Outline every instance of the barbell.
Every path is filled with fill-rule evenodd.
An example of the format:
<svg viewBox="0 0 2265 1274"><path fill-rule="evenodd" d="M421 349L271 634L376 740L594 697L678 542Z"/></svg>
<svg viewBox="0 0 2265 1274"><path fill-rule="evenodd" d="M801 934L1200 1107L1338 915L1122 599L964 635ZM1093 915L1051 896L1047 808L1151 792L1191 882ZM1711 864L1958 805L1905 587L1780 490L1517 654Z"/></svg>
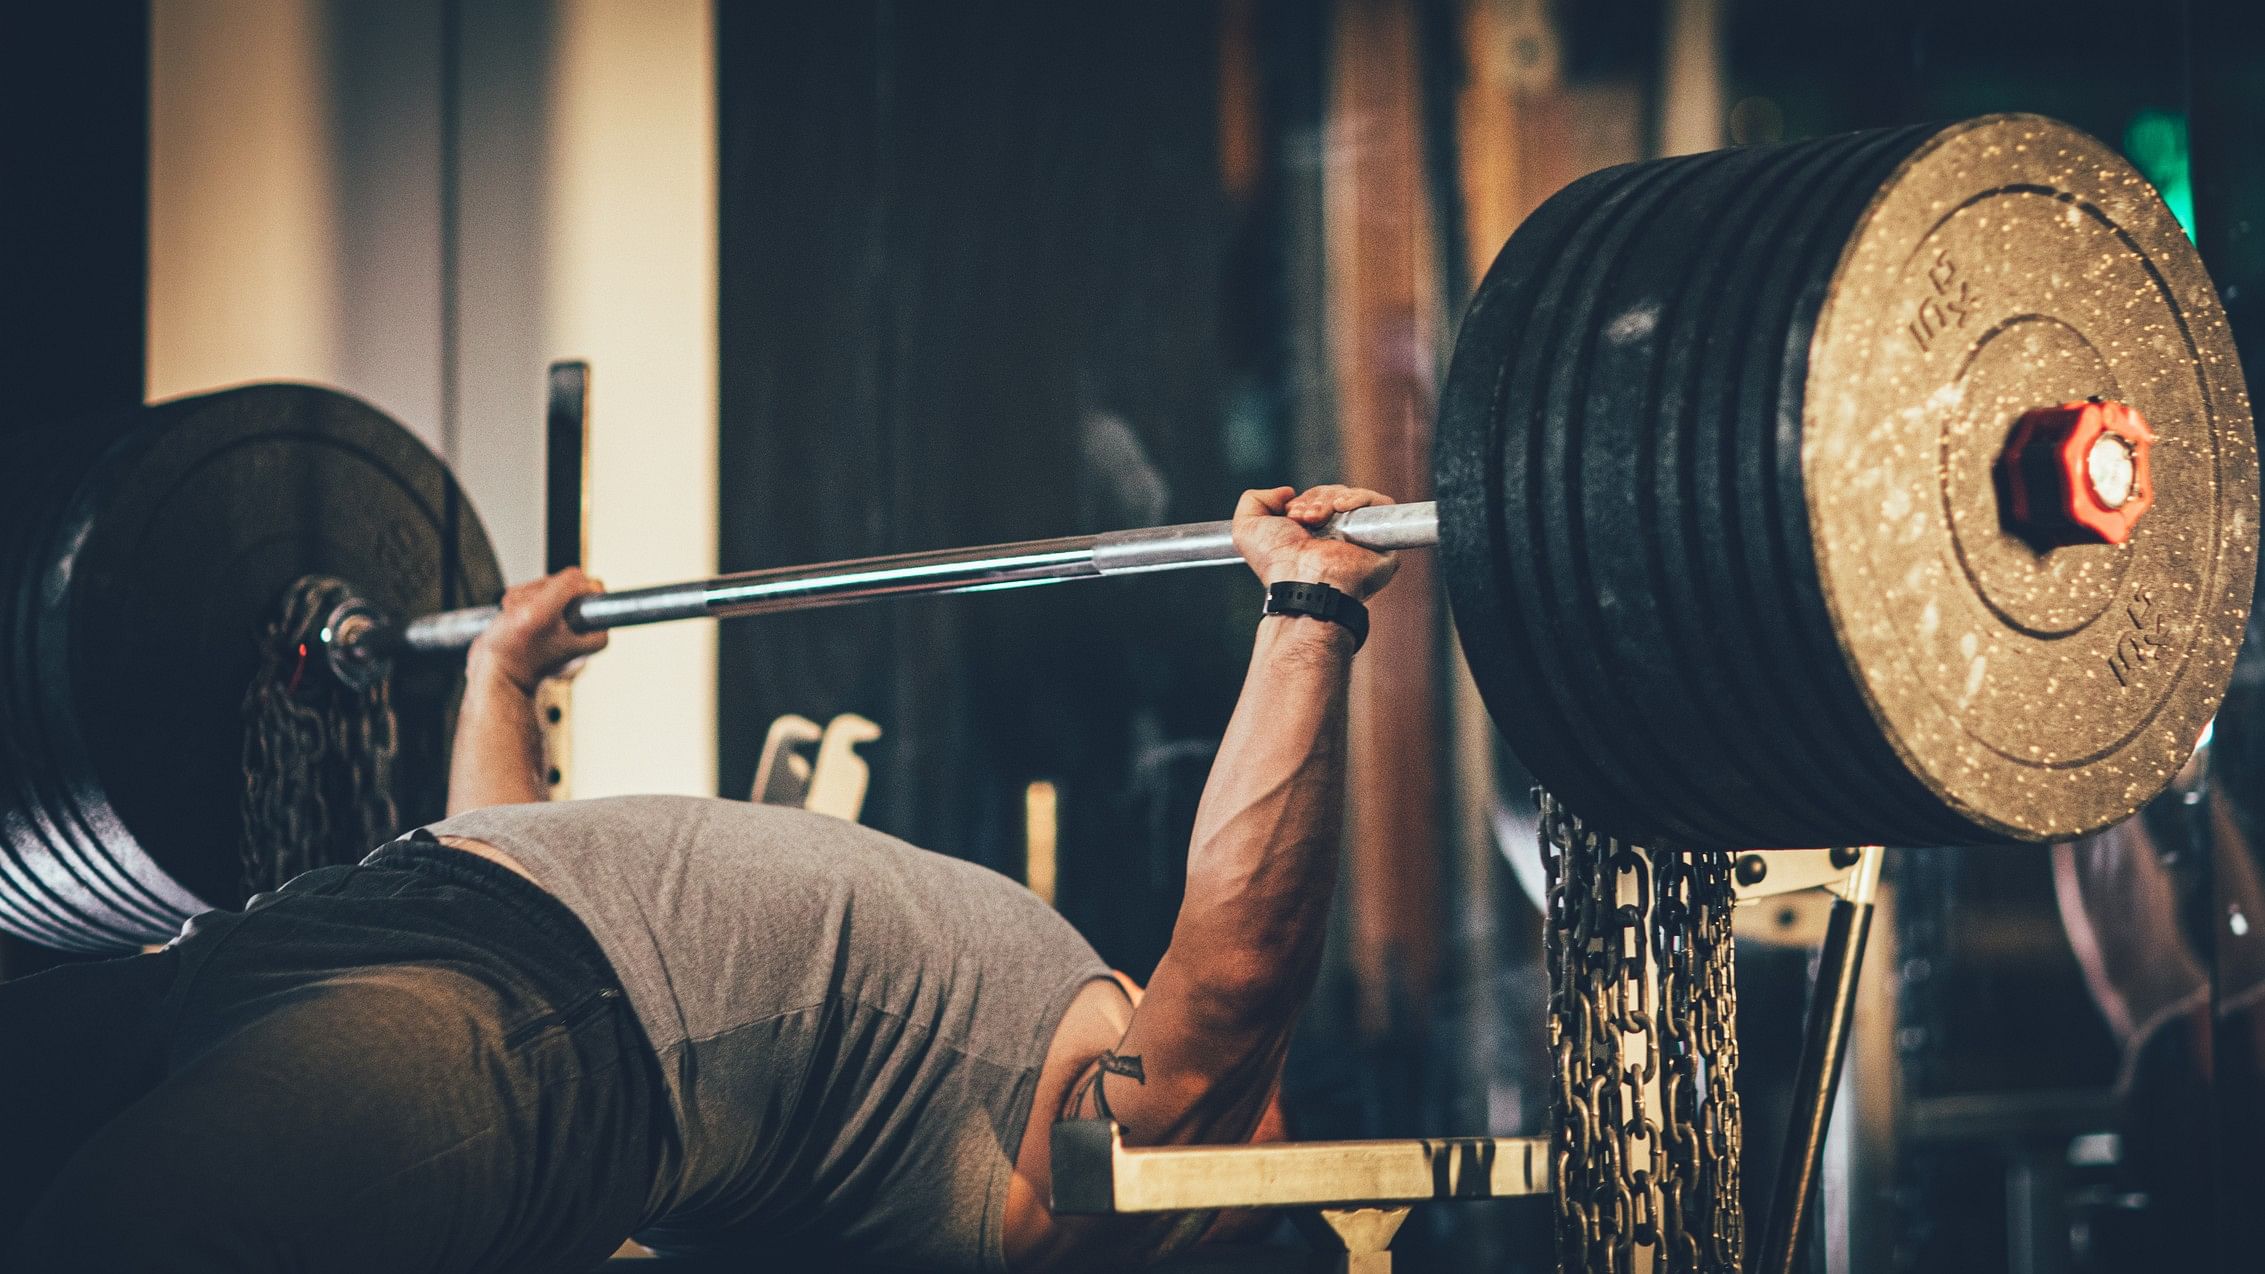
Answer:
<svg viewBox="0 0 2265 1274"><path fill-rule="evenodd" d="M1692 848L2035 842L2076 836L2130 816L2177 773L2225 692L2255 583L2258 465L2245 391L2222 309L2190 242L2139 173L2091 137L2039 116L2002 116L1624 165L1576 181L1529 217L1487 273L1458 330L1435 430L1436 500L1347 514L1331 532L1384 550L1438 545L1456 633L1501 736L1545 786L1599 830L1639 843ZM492 618L500 583L483 531L446 469L396 424L345 396L304 386L259 386L151 407L121 430L55 431L0 478L0 516L19 551L0 563L0 701L9 783L0 793L0 927L56 946L113 947L162 933L207 899L229 900L241 777L236 709L252 667L252 635L299 576L336 575L359 591L317 637L342 681L389 677L403 717L402 817L437 815L456 665L433 654L466 646ZM1002 588L1236 561L1224 522L765 570L582 599L570 621L587 629Z"/></svg>
<svg viewBox="0 0 2265 1274"><path fill-rule="evenodd" d="M1230 522L1223 520L983 546L915 552L836 562L765 569L576 599L566 610L568 626L584 632L684 619L734 617L844 605L890 597L978 592L1239 562ZM329 655L339 676L355 681L382 674L393 654L450 651L467 646L498 616L497 606L472 607L395 622L373 609L347 602L333 617ZM1422 502L1359 509L1333 519L1320 533L1382 551L1433 547L1440 537L1435 503Z"/></svg>

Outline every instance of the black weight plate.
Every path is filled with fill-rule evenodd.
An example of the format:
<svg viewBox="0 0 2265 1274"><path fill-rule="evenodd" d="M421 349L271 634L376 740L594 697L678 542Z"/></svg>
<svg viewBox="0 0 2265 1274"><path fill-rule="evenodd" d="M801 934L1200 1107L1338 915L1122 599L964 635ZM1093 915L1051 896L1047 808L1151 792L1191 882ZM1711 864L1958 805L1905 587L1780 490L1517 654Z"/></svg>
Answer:
<svg viewBox="0 0 2265 1274"><path fill-rule="evenodd" d="M104 875L114 903L92 945L112 946L121 927L136 940L164 937L201 906L239 904L240 802L243 794L241 704L256 663L256 639L288 586L305 573L339 576L394 613L418 613L493 600L501 585L485 534L444 465L402 427L356 399L315 387L266 384L154 406L97 461L65 476L63 507L52 510L35 590L11 600L13 694L30 697L30 728L15 731L42 749L44 819L9 811L9 851L87 880ZM447 736L460 670L445 661L420 661L396 669L393 694L402 737L396 790L405 822L437 817L444 792ZM35 917L16 915L0 894L0 923L42 941ZM36 820L47 824L39 836L17 830Z"/></svg>
<svg viewBox="0 0 2265 1274"><path fill-rule="evenodd" d="M49 734L39 700L43 675L31 653L54 539L76 477L102 452L115 430L99 425L57 430L17 440L8 470L14 488L0 495L10 516L0 540L12 549L0 578L5 623L0 623L0 719L6 739L5 783L0 785L0 813L5 813L6 905L12 929L31 939L66 949L101 950L128 944L167 914L148 881L134 881L104 854L97 835L73 795L78 785L63 755L69 744Z"/></svg>
<svg viewBox="0 0 2265 1274"><path fill-rule="evenodd" d="M1632 776L1612 771L1611 739L1590 734L1592 723L1560 679L1548 675L1544 662L1567 639L1554 628L1555 616L1531 601L1541 593L1544 562L1528 549L1538 538L1527 504L1504 496L1505 473L1529 464L1528 449L1539 436L1495 428L1498 397L1543 375L1563 290L1588 252L1577 245L1602 208L1623 194L1630 181L1627 169L1596 173L1567 187L1525 220L1514 243L1530 249L1498 255L1462 320L1440 403L1435 448L1435 486L1439 509L1442 563L1459 639L1490 710L1508 735L1516 722L1528 737L1551 740L1557 793L1580 809L1596 806Z"/></svg>
<svg viewBox="0 0 2265 1274"><path fill-rule="evenodd" d="M1788 191L1782 223L1759 223L1745 248L1752 305L1723 349L1727 394L1713 405L1720 440L1710 456L1729 473L1709 514L1724 531L1723 551L1705 560L1715 570L1717 622L1737 634L1735 667L1748 690L1748 710L1773 739L1773 752L1760 767L1780 796L1763 806L1768 823L1721 830L1717 837L1743 838L1767 829L1757 844L1810 843L1802 828L1870 827L1873 841L1927 842L1964 836L1963 828L1936 812L1926 793L1898 764L1845 686L1837 651L1818 602L1806 540L1782 534L1787 516L1800 517L1801 370L1806 356L1808 324L1853 224L1899 160L1933 130L1907 129L1833 138L1814 144L1806 167L1812 179ZM1810 819L1781 794L1796 788L1825 813ZM1913 807L1927 812L1916 818L1895 814Z"/></svg>
<svg viewBox="0 0 2265 1274"><path fill-rule="evenodd" d="M1658 167L1700 167L1705 177L1684 189L1673 220L1652 230L1615 267L1615 286L1579 417L1591 443L1585 454L1584 490L1610 490L1616 507L1604 521L1591 506L1583 593L1611 603L1615 621L1599 628L1617 679L1626 687L1613 715L1662 738L1666 764L1690 772L1689 787L1707 799L1687 800L1650 784L1686 821L1676 839L1689 841L1703 828L1725 826L1739 810L1764 806L1813 820L1824 815L1815 795L1779 782L1782 767L1766 763L1776 743L1755 703L1764 702L1771 685L1738 686L1747 657L1770 634L1745 630L1738 612L1699 619L1676 612L1684 581L1664 563L1687 554L1683 541L1689 502L1658 498L1662 467L1672 487L1688 482L1695 495L1723 477L1710 459L1706 437L1692 434L1691 403L1660 377L1675 351L1705 345L1759 289L1752 283L1765 272L1741 254L1755 237L1776 242L1769 221L1784 205L1752 206L1755 192L1772 188L1798 198L1810 172L1846 162L1834 154L1729 152ZM1716 561L1734 561L1738 555L1717 545ZM1716 677L1690 677L1693 666L1711 668ZM1608 538L1595 533L1615 526L1621 533ZM1737 686L1729 696L1709 692Z"/></svg>
<svg viewBox="0 0 2265 1274"><path fill-rule="evenodd" d="M1857 843L1958 843L2062 836L2125 816L2167 782L2222 692L2255 555L2255 459L2233 354L2192 251L2137 175L2081 134L2033 117L1998 118L1628 166L1584 179L1542 207L1505 249L1465 319L1443 397L1437 456L1444 574L1472 670L1508 741L1538 778L1602 829L1634 841L1721 848ZM2184 452L2216 457L2179 509L2150 511L2132 545L2083 553L2128 560L2116 579L2146 578L2191 604L2166 621L2194 641L2175 689L2070 712L2130 735L2125 752L2072 755L1991 770L1982 760L2084 733L2016 706L2055 703L2047 665L2081 658L2070 640L2098 625L2091 612L2018 650L2006 633L1971 627L1984 583L2027 589L2028 623L2057 622L2055 590L2102 568L2046 560L2021 577L1974 476L1994 452L1952 447L1987 426L1943 424L1920 445L1906 435L1952 392L1880 353L1904 285L1913 235L1988 232L1975 210L2032 185L2062 192L2083 173L2114 191L2125 262L2150 261L2166 284L2148 290L2111 277L2098 246L2024 225L2018 251L1989 276L2005 301L2094 331L2135 369L2089 386L2031 373L2052 351L1982 361L1991 396L1971 414L2004 431L2025 408L2103 392L2180 418ZM1945 703L1941 684L1912 674L1929 599L1991 644L1996 702ZM1871 463L1921 485L1941 471L1938 535L1883 536L1882 482ZM1995 573L1924 574L1987 550ZM2160 568L2179 545L2197 569L2176 580ZM2202 387L2184 398L2130 386L2165 380ZM2086 306L2068 302L2074 277L2100 286ZM2084 637L2113 651L2119 632Z"/></svg>
<svg viewBox="0 0 2265 1274"><path fill-rule="evenodd" d="M1648 615L1617 587L1611 566L1631 559L1618 550L1636 543L1638 515L1626 480L1640 460L1618 431L1626 423L1615 410L1596 411L1599 398L1622 388L1615 376L1643 373L1620 356L1631 342L1619 338L1628 323L1627 272L1662 228L1686 215L1693 184L1709 165L1705 159L1649 167L1629 195L1597 220L1606 224L1561 315L1540 404L1545 417L1559 426L1543 433L1536 479L1527 490L1538 515L1539 547L1549 567L1549 586L1536 600L1542 609L1566 620L1553 648L1581 715L1626 723L1610 740L1630 773L1641 774L1675 809L1704 810L1714 795L1688 780L1672 749L1659 746L1653 703L1637 708L1642 683L1622 674L1626 636L1651 637ZM1633 312L1657 301L1648 295Z"/></svg>
<svg viewBox="0 0 2265 1274"><path fill-rule="evenodd" d="M1775 809L1800 819L1846 818L1849 801L1864 788L1862 773L1823 783L1783 763L1782 724L1805 696L1776 660L1753 658L1781 638L1773 624L1753 622L1759 608L1738 603L1750 586L1751 535L1723 514L1751 501L1752 467L1720 463L1754 447L1740 432L1741 419L1772 419L1771 407L1743 405L1742 361L1749 353L1743 334L1768 325L1768 304L1781 290L1768 286L1771 269L1814 222L1807 210L1862 169L1866 146L1830 146L1739 152L1742 161L1725 175L1738 189L1709 201L1701 242L1669 244L1708 276L1707 287L1676 313L1660 344L1673 373L1651 407L1630 406L1638 422L1656 414L1664 423L1652 445L1669 458L1651 485L1659 515L1642 540L1653 554L1653 579L1673 622L1649 669L1656 681L1685 687L1696 702L1680 721L1685 756L1714 756L1713 782L1740 810ZM1811 719L1795 710L1790 723L1798 735ZM1814 739L1803 739L1803 760L1815 761ZM1714 840L1727 833L1717 830L1695 837ZM1688 675L1695 666L1713 675Z"/></svg>

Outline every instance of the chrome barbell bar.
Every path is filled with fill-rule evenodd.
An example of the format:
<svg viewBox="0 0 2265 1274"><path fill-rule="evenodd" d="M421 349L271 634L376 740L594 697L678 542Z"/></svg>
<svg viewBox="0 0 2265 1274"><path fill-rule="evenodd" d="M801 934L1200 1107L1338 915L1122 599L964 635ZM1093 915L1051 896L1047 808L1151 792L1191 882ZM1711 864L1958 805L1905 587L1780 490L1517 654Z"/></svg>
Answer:
<svg viewBox="0 0 2265 1274"><path fill-rule="evenodd" d="M889 597L1002 590L1067 581L1217 565L1240 561L1227 520L966 548L933 550L811 565L780 567L583 597L567 607L567 624L581 632L696 618L719 618L831 607ZM497 606L472 607L394 621L359 603L347 603L325 628L332 667L348 682L363 683L394 654L440 652L468 647L500 613ZM1328 522L1322 534L1381 551L1435 546L1439 540L1436 504L1420 502L1357 509Z"/></svg>

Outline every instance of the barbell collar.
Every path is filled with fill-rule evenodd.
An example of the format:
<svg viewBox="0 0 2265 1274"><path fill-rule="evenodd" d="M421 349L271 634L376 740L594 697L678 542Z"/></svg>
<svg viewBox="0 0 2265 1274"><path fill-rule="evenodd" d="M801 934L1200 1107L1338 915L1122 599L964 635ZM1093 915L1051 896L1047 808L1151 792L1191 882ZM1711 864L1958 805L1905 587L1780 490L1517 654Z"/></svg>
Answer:
<svg viewBox="0 0 2265 1274"><path fill-rule="evenodd" d="M696 618L720 618L823 608L897 596L975 592L1032 586L1068 580L1220 565L1239 561L1228 520L965 548L934 550L812 565L782 567L580 598L567 607L568 626L583 632ZM334 667L346 659L366 664L372 652L382 656L389 645L413 652L436 652L468 647L500 613L498 606L484 606L420 616L400 626L398 643L383 627L363 630L351 648L333 654ZM1438 511L1431 501L1357 509L1331 520L1322 533L1382 552L1437 545Z"/></svg>

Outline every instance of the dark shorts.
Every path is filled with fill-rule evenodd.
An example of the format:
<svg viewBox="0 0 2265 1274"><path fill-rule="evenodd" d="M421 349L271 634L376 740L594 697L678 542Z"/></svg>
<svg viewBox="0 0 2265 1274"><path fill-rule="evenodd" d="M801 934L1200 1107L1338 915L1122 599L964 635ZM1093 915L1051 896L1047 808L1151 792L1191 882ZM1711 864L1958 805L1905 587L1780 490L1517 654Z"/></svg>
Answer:
<svg viewBox="0 0 2265 1274"><path fill-rule="evenodd" d="M156 954L56 969L0 988L0 1270L565 1270L594 1266L651 1216L677 1148L654 1056L598 946L564 905L498 865L429 843L395 842L360 866L317 869L239 912L202 915L175 944Z"/></svg>

